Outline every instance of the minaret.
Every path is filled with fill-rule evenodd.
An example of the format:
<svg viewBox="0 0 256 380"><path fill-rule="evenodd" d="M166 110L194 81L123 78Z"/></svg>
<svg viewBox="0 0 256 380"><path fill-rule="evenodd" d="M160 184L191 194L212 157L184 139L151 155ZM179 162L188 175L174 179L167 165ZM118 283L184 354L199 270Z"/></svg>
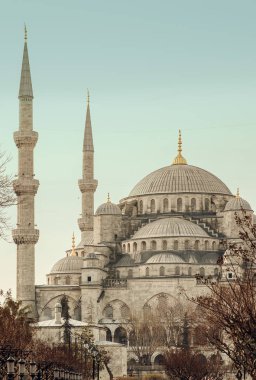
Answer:
<svg viewBox="0 0 256 380"><path fill-rule="evenodd" d="M38 133L33 130L33 95L28 53L27 44L27 31L25 26L25 36L23 57L21 75L19 93L19 131L14 132L14 140L18 150L18 178L13 183L13 187L17 197L17 228L13 230L13 239L17 247L17 300L21 300L23 306L29 306L31 310L29 315L36 318L35 297L35 246L39 237L39 231L35 229L34 218L34 198L39 186L39 181L34 179L33 156L33 151L38 139Z"/></svg>
<svg viewBox="0 0 256 380"><path fill-rule="evenodd" d="M82 194L82 217L78 219L78 224L81 231L81 241L79 246L83 246L86 242L87 239L90 239L93 232L93 226L94 204L94 193L98 185L98 181L94 179L94 150L92 132L90 113L90 104L89 93L88 91L87 100L87 107L85 127L84 135L83 148L83 161L82 178L78 182L80 190Z"/></svg>

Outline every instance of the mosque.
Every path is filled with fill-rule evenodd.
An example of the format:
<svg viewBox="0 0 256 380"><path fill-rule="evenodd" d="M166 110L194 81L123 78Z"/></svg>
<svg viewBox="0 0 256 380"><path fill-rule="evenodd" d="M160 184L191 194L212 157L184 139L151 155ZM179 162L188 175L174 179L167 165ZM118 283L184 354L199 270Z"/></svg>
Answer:
<svg viewBox="0 0 256 380"><path fill-rule="evenodd" d="M34 201L40 182L34 177L33 160L33 151L38 139L38 133L33 130L33 95L27 45L27 39L25 40L19 94L20 113L19 130L13 134L19 155L19 165L18 176L12 185L18 198L17 213L17 227L13 232L13 239L17 246L17 298L31 307L32 315L42 324L54 319L55 306L64 293L68 298L72 319L104 328L106 340L123 344L129 344L129 334L125 326L130 314L135 310L153 309L166 302L170 303L179 298L181 287L191 295L201 294L206 279L218 279L221 275L217 263L219 258L223 256L226 243L239 238L238 231L233 215L242 208L254 218L253 211L247 201L240 197L238 192L235 196L218 177L204 169L190 165L182 155L182 140L180 131L178 139L178 153L171 164L148 174L135 185L128 195L115 204L109 199L94 210L94 196L98 183L94 176L94 150L89 98L87 105L83 147L82 178L77 181L82 195L81 216L77 221L81 232L81 241L76 246L73 238L73 245L60 260L53 265L47 276L45 285L35 286L35 246L39 237L39 232L34 225ZM226 272L225 276L232 278L232 272Z"/></svg>

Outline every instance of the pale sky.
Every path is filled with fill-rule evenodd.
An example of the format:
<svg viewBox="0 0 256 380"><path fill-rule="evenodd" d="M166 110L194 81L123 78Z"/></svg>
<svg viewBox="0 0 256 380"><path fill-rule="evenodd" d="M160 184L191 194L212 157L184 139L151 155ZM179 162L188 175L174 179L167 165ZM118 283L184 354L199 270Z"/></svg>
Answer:
<svg viewBox="0 0 256 380"><path fill-rule="evenodd" d="M127 1L113 0L53 0L0 0L1 9L0 20L1 59L0 64L0 149L11 155L12 160L8 168L9 173L15 175L17 171L17 151L11 134L18 129L18 92L23 46L23 29L25 21L28 29L28 45L34 94L34 128L40 135L34 154L35 173L41 184L36 199L36 222L40 232L40 239L36 247L36 284L45 283L45 275L70 246L73 230L78 243L81 236L76 221L81 211L81 199L77 181L81 177L83 136L87 87L91 94L91 113L95 151L95 177L99 182L95 198L95 207L104 202L109 191L113 203L126 196L137 182L152 171L170 164L176 154L178 129L182 129L184 154L189 164L198 166L215 174L235 193L238 186L242 195L256 211L255 187L256 93L256 2L252 0L131 0ZM16 244L0 241L0 289L12 288L15 294ZM16 222L16 209L9 211L14 227Z"/></svg>

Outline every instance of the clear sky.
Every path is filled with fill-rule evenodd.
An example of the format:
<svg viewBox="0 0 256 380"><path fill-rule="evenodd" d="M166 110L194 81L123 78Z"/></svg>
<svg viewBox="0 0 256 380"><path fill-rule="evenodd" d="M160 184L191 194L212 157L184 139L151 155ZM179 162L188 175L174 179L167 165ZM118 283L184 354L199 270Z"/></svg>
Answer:
<svg viewBox="0 0 256 380"><path fill-rule="evenodd" d="M83 131L84 127L87 87L91 94L91 107L95 152L95 176L99 182L95 198L95 207L105 201L109 191L113 202L125 197L137 182L151 171L170 164L176 154L178 129L182 129L184 154L190 164L204 168L221 178L233 193L239 185L241 194L256 209L255 189L256 91L256 4L255 0L96 0L0 0L1 9L0 20L1 59L0 64L0 148L13 157L7 171L15 176L17 169L17 151L11 135L18 129L18 90L23 47L23 27L25 21L28 29L28 45L34 93L34 129L39 132L39 140L34 153L36 178L40 180L40 186L36 199L36 222L40 231L40 240L36 247L36 279L38 284L45 283L45 275L71 245L71 238L74 230L78 243L80 235L77 222L81 209L81 199L77 181L81 176ZM0 242L0 288L15 290L16 250L14 243ZM16 222L16 209L9 211L14 226Z"/></svg>

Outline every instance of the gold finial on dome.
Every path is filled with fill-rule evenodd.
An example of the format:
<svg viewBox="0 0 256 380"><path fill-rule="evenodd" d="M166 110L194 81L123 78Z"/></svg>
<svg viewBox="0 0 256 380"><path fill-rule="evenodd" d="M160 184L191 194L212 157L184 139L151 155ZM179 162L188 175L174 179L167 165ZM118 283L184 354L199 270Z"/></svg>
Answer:
<svg viewBox="0 0 256 380"><path fill-rule="evenodd" d="M173 165L186 165L187 163L186 159L182 156L182 143L181 130L179 130L178 147L178 154L175 158L173 162Z"/></svg>
<svg viewBox="0 0 256 380"><path fill-rule="evenodd" d="M108 203L111 203L110 197L110 193L108 193L107 200Z"/></svg>
<svg viewBox="0 0 256 380"><path fill-rule="evenodd" d="M26 24L24 24L24 41L27 42L27 31Z"/></svg>
<svg viewBox="0 0 256 380"><path fill-rule="evenodd" d="M240 198L240 192L238 187L237 189L236 198Z"/></svg>
<svg viewBox="0 0 256 380"><path fill-rule="evenodd" d="M75 238L74 233L73 231L72 240L72 250L70 256L76 256L75 247Z"/></svg>

